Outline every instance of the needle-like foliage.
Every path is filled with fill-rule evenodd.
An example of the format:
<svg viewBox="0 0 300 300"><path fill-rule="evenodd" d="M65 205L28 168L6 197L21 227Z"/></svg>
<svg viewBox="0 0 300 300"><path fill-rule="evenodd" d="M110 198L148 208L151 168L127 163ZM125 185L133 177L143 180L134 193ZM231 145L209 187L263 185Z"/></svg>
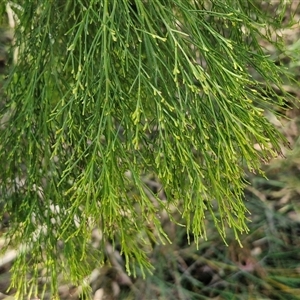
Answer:
<svg viewBox="0 0 300 300"><path fill-rule="evenodd" d="M0 171L1 200L11 219L7 240L16 245L21 244L18 258L14 265L13 286L17 287L19 295L35 293L40 266L46 267L53 292L57 293L57 278L62 270L71 282L80 282L96 266L89 249L92 228L98 227L101 231L103 245L108 241L119 244L126 261L127 272L135 272L136 265L147 269L151 267L146 251L151 243L167 241L159 220L160 212L165 211L171 219L175 207L180 207L188 232L197 238L205 237L206 215L212 214L216 230L225 238L226 227L231 227L237 235L247 231L246 218L248 213L243 202L244 168L259 170L260 163L280 153L279 144L283 139L263 115L263 108L281 106L284 97L274 91L282 90L284 70L268 57L258 40L272 44L282 50L275 30L280 26L288 0L277 5L276 18L269 16L258 8L255 0L119 0L43 1L22 0L13 2L3 1L0 19L5 23L8 5L16 24L8 76L3 78L4 91L1 95ZM150 175L163 185L165 198L149 186L146 179ZM104 259L103 251L95 258L99 265ZM29 270L34 275L29 282L26 276Z"/></svg>

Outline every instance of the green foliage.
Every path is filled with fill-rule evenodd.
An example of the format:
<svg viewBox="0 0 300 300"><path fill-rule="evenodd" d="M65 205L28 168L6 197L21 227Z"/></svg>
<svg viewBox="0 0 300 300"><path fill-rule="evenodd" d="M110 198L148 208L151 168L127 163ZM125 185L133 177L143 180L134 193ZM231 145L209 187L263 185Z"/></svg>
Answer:
<svg viewBox="0 0 300 300"><path fill-rule="evenodd" d="M299 164L299 144L293 154L288 155L287 160L279 159L272 162L266 170L266 174L272 178L272 180L248 173L248 178L252 185L247 188L245 193L246 205L251 214L249 226L250 233L240 238L244 248L239 247L233 236L229 231L227 239L229 245L227 248L213 228L207 229L208 235L208 241L202 241L198 247L194 242L187 244L184 237L185 231L182 227L170 230L174 224L166 223L165 230L177 233L172 237L173 245L166 245L156 248L151 257L155 270L153 275L143 280L139 277L134 284L139 293L134 290L121 295L120 299L139 299L143 300L152 299L154 294L156 299L229 299L299 299L299 263L300 255L299 251L300 241L299 232L300 228L299 209L299 183L292 185L292 177L295 181L298 175L292 173Z"/></svg>
<svg viewBox="0 0 300 300"><path fill-rule="evenodd" d="M119 244L126 259L126 271L135 273L137 264L143 270L152 268L145 253L153 242L165 242L168 238L161 226L159 215L164 210L172 220L176 206L185 222L187 233L194 235L197 244L200 237L206 237L206 217L211 216L216 229L225 240L226 227L231 227L238 239L238 233L247 232L246 218L247 210L243 202L244 176L244 164L250 171L259 170L260 163L280 153L279 143L283 140L282 136L264 116L262 107L281 106L283 98L273 88L281 89L285 71L268 58L257 38L272 43L282 51L279 39L273 39L274 32L280 25L287 3L283 0L276 19L258 9L254 1L235 0L221 1L183 1L179 0L125 1L96 0L92 1L24 1L12 6L17 22L13 51L17 52L17 58L5 83L6 99L1 119L0 172L2 202L11 218L11 226L7 235L8 241L23 245L20 256L14 267L13 285L18 288L19 296L31 292L26 289L27 258L30 251L30 269L36 279L41 263L46 267L53 292L57 292L57 274L61 271L76 284L91 272L94 263L101 264L104 258L103 251L94 259L90 257L90 236L93 228L100 227L103 245L108 241ZM149 174L162 183L165 197L150 187L146 180ZM33 288L37 282L33 280L28 285ZM260 151L253 147L254 143L260 146ZM251 77L249 68L257 75Z"/></svg>

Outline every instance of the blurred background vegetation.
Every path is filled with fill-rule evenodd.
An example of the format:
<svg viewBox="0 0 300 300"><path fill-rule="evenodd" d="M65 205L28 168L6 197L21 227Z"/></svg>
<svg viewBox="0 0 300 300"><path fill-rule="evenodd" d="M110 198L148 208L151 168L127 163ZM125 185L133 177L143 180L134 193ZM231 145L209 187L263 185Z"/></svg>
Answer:
<svg viewBox="0 0 300 300"><path fill-rule="evenodd" d="M124 271L124 262L117 245L115 251L110 244L105 245L107 266L101 267L95 266L91 281L94 300L114 299L167 300L178 299L182 300L193 299L300 299L300 142L299 138L300 122L300 111L296 102L286 102L286 109L280 112L281 118L266 109L265 113L269 120L283 132L290 144L290 149L282 148L285 157L276 159L262 165L266 176L249 173L245 179L251 184L245 189L245 199L249 213L249 234L241 236L242 248L236 241L232 232L228 231L226 246L214 226L207 228L207 240L202 240L197 248L191 236L187 237L185 227L169 222L166 216L160 215L164 230L168 233L172 243L163 245L152 244L153 250L149 248L149 260L154 267L152 275L143 278L141 271L136 278L129 278ZM291 15L295 15L296 22L300 20L300 11L297 0L290 11L286 11L286 24L282 23L282 35L288 47L287 56L278 53L268 44L263 45L267 53L289 69L295 80L295 85L287 82L285 89L297 99L300 99L300 91L296 84L300 77L300 29L297 23L291 28L285 30L285 25L289 23ZM10 269L15 257L15 251L12 246L0 260L0 299L13 299L14 290L7 291L10 283ZM67 281L60 282L60 299L81 299L80 287L72 286ZM10 41L9 34L1 42L0 61L1 81L5 75L3 71L7 58L5 49ZM163 200L165 192L157 178L149 175L148 184ZM91 242L96 249L101 246L101 233L95 230ZM1 247L8 222L7 215L2 218L0 241ZM271 1L260 2L260 9L270 10L277 6L267 4ZM40 279L43 283L43 269L40 269ZM46 291L43 299L50 299L50 295ZM178 213L178 223L182 224L181 217ZM208 218L207 223L214 224Z"/></svg>

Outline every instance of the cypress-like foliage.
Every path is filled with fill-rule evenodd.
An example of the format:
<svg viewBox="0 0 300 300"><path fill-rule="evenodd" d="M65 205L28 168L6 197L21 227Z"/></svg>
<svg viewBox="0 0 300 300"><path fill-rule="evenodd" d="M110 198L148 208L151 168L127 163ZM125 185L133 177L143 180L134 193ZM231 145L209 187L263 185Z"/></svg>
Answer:
<svg viewBox="0 0 300 300"><path fill-rule="evenodd" d="M135 273L137 264L142 270L152 268L145 252L151 243L166 242L168 238L162 229L159 217L160 212L165 211L171 220L176 206L182 216L188 233L194 235L196 242L205 235L206 215L212 215L216 229L225 240L226 228L230 227L237 234L247 232L247 211L243 202L244 177L246 169L259 171L261 162L280 154L280 145L284 138L263 115L264 108L273 109L283 104L285 93L278 94L275 90L281 89L286 72L268 57L259 41L265 41L284 51L275 30L280 26L288 1L278 4L275 18L262 11L254 0L131 0L85 0L47 1L17 0L12 2L3 0L0 19L4 26L8 26L6 4L11 8L16 26L8 61L9 74L2 78L0 142L0 187L2 207L10 216L10 227L7 234L8 242L21 249L13 269L13 284L18 290L19 296L36 292L38 268L41 264L46 267L53 293L57 294L57 276L62 272L76 284L91 272L96 260L99 265L104 259L103 251L92 258L90 246L91 230L97 226L101 231L103 246L107 241L120 244L128 273ZM165 196L163 200L147 183L147 176L151 176L162 184ZM29 270L35 276L28 283L26 275ZM260 145L260 150L254 149L254 144Z"/></svg>

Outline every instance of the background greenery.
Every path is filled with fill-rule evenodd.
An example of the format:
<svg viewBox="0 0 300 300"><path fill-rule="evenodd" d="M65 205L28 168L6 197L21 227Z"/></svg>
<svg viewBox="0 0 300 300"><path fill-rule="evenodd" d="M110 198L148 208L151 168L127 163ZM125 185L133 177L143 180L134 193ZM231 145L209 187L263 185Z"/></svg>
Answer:
<svg viewBox="0 0 300 300"><path fill-rule="evenodd" d="M1 193L10 224L8 232L3 237L11 237L7 254L19 248L19 256L13 266L12 284L18 289L17 299L24 294L39 295L58 292L61 298L77 297L81 288L67 284L79 285L93 270L91 284L93 292L101 290L112 298L137 299L259 299L298 299L298 217L296 177L289 175L292 171L297 174L297 109L292 110L292 121L282 120L278 115L287 115L284 109L294 104L287 92L298 98L297 89L287 83L282 63L297 76L298 59L297 28L287 32L279 30L291 26L291 16L298 8L279 2L225 1L200 2L196 1L111 2L107 1L54 3L24 1L11 7L21 21L13 41L8 36L2 44L6 47L15 45L3 60L14 70L2 75L3 84L1 150ZM276 161L265 168L271 180L248 173L277 153L286 153L289 159ZM284 122L284 133L295 150L291 154L284 148L281 134L272 128ZM248 235L241 235L242 249L236 240L238 231L246 232L245 217L247 209L251 212ZM3 266L3 292L7 289L9 263ZM155 267L152 276L142 279L144 268ZM289 47L285 53L281 43L282 32ZM3 23L7 24L7 7L2 6ZM243 199L246 180L253 184L246 189L246 208ZM129 278L124 271L136 273L136 278ZM99 275L95 270L105 263ZM264 54L272 54L270 60Z"/></svg>

